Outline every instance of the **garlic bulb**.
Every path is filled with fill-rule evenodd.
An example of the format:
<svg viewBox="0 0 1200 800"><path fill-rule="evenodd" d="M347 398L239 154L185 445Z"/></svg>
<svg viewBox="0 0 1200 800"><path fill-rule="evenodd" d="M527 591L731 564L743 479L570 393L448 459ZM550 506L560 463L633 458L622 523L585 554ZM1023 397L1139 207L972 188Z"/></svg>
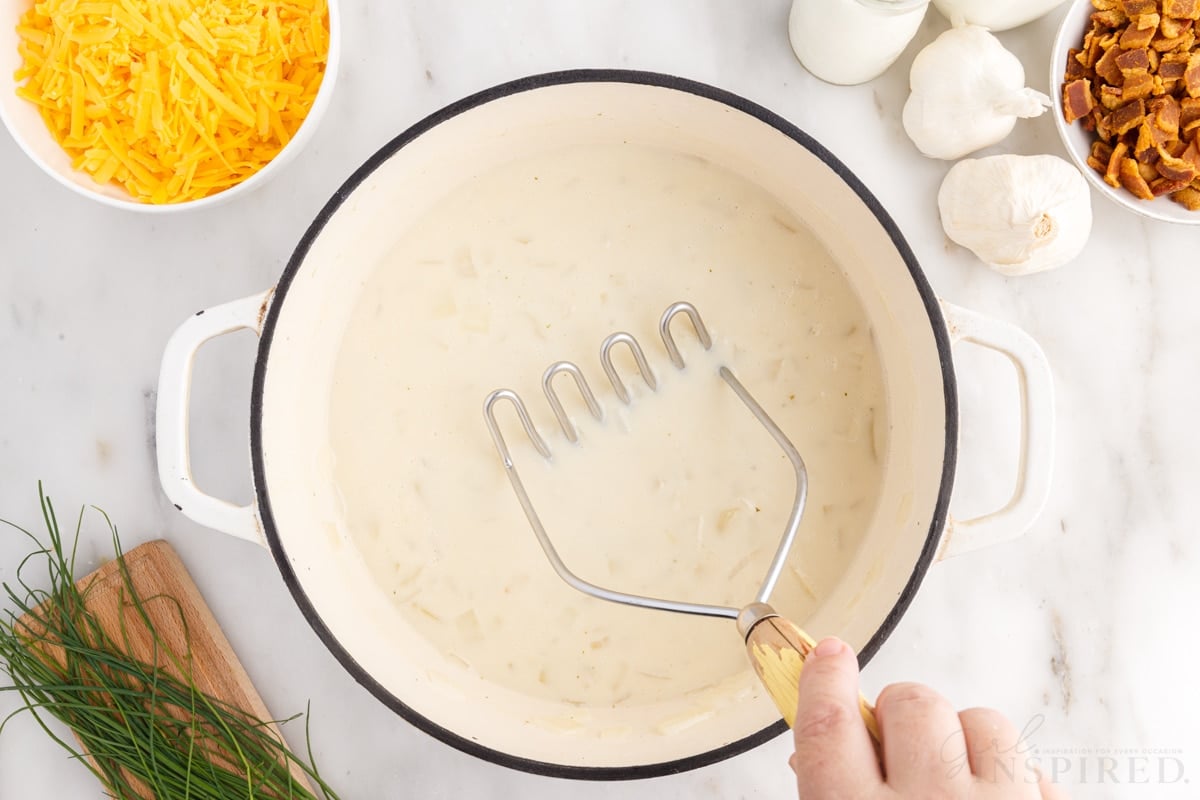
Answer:
<svg viewBox="0 0 1200 800"><path fill-rule="evenodd" d="M1037 117L1051 104L1048 96L1024 86L1025 74L1021 62L984 28L968 25L946 31L921 51L914 60L910 76L911 93L903 111L903 126L921 152L930 157L953 160L1001 141L1011 133L1018 118Z"/></svg>
<svg viewBox="0 0 1200 800"><path fill-rule="evenodd" d="M958 17L971 24L986 27L993 31L1003 31L1023 25L1046 14L1066 0L934 0L934 4L945 17L952 20Z"/></svg>
<svg viewBox="0 0 1200 800"><path fill-rule="evenodd" d="M1030 274L1062 266L1075 258L1086 245L1092 226L1092 214L1089 188L1079 169L1060 158L1048 155L1028 156L1000 155L986 158L962 160L950 170L939 191L938 202L943 227L949 239L969 249L996 271L1009 276Z"/></svg>

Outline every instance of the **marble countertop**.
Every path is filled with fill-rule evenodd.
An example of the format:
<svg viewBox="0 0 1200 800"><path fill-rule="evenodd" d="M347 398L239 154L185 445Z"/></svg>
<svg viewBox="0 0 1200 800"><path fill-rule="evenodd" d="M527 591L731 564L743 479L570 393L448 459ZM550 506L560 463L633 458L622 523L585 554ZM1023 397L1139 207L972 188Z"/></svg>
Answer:
<svg viewBox="0 0 1200 800"><path fill-rule="evenodd" d="M271 286L310 219L345 177L380 145L421 117L466 94L518 76L572 67L625 67L674 73L729 89L782 114L827 145L856 172L894 215L937 291L946 299L1021 325L1044 346L1057 378L1057 463L1051 500L1037 525L1021 540L934 566L900 626L863 674L869 695L896 679L930 682L960 706L993 705L1011 715L1078 798L1194 798L1200 771L1194 666L1200 651L1184 610L1200 608L1200 552L1191 527L1200 512L1200 429L1194 420L1200 391L1198 231L1140 220L1097 196L1095 234L1081 259L1058 271L1020 279L1002 278L944 239L934 197L948 165L920 157L899 128L908 67L917 48L948 25L932 11L914 45L884 78L854 89L823 85L800 68L787 45L785 0L555 3L535 0L373 3L351 0L344 11L345 56L332 106L309 148L266 188L231 204L189 215L153 218L101 207L51 182L0 131L0 517L37 525L36 480L43 479L64 513L88 502L100 505L120 524L127 546L164 535L176 546L275 715L291 715L312 699L314 747L324 773L346 798L793 798L786 736L731 761L678 776L630 784L574 784L512 772L461 754L415 730L372 698L339 667L303 620L266 552L194 525L175 512L158 487L153 451L155 382L165 339L188 313ZM197 477L213 493L244 502L250 498L247 429L253 335L226 337L201 353L192 421ZM963 450L954 510L962 514L996 505L1012 486L1017 403L1014 377L997 360L964 348L958 353L963 411ZM99 797L96 782L25 718L17 718L0 737L0 798ZM1031 83L1041 89L1059 13L1000 37L1025 62ZM993 152L1062 153L1050 118L1027 122ZM0 580L10 581L27 544L17 535L0 534ZM105 531L91 524L80 554L89 569L109 550ZM1184 777L1163 783L1156 762L1164 752L1183 765ZM1101 776L1103 757L1114 758L1115 769ZM302 746L303 729L293 726L289 738ZM16 705L3 696L0 717Z"/></svg>

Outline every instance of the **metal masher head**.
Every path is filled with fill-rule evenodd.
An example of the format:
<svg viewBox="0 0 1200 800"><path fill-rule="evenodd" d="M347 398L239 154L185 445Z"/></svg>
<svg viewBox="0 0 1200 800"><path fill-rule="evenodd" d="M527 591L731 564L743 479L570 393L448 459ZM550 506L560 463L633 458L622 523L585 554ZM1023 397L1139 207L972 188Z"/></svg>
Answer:
<svg viewBox="0 0 1200 800"><path fill-rule="evenodd" d="M522 399L511 389L499 389L488 394L483 407L485 420L510 482L530 525L553 568L564 581L576 589L595 598L628 605L686 614L738 619L743 609L726 606L693 603L616 591L582 579L567 567L556 550L525 488L496 418L496 406L504 399L514 407L524 431L542 457L553 460L552 452L544 437L538 432ZM767 602L775 587L794 542L806 503L808 482L805 464L794 445L726 365L716 371L784 452L794 469L796 486L791 511L781 540L753 602L745 610ZM571 377L589 412L598 421L604 420L604 410L579 366L569 361L559 361L547 368L541 380L545 396L566 438L575 445L579 440L578 431L566 411L554 385L554 378L565 373ZM616 332L605 338L600 349L601 365L618 399L631 406L633 399L628 387L613 363L613 352L620 344L629 349L642 379L650 390L657 391L658 381L640 344L630 333ZM708 351L712 346L712 339L696 307L686 302L677 302L668 307L660 319L659 331L668 356L675 368L683 371L686 366L672 330L672 322L681 315L687 317L700 344Z"/></svg>

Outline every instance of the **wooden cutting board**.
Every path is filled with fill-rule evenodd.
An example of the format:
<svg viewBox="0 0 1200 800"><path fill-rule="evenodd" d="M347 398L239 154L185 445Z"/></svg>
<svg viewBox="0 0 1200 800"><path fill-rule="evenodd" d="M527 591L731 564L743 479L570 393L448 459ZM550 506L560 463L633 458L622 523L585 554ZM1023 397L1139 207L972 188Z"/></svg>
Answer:
<svg viewBox="0 0 1200 800"><path fill-rule="evenodd" d="M190 645L192 656L192 680L203 693L239 708L260 720L272 719L262 700L179 557L165 540L157 540L142 545L123 555L131 581L162 642L175 654L182 656ZM155 660L152 637L135 610L129 607L119 562L113 561L78 581L80 591L87 589L86 604L113 641L120 643L128 640L128 655L147 665ZM156 666L180 678L167 656L161 655ZM301 786L311 789L311 785L301 771L293 765L292 773Z"/></svg>

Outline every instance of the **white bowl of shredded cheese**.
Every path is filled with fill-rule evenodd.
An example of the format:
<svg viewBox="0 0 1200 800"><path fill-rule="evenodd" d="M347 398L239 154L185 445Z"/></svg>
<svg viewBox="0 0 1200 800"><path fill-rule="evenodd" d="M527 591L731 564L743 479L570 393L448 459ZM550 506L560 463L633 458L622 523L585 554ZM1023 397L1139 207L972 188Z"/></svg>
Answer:
<svg viewBox="0 0 1200 800"><path fill-rule="evenodd" d="M0 91L0 117L18 145L50 176L69 189L109 206L151 213L169 213L221 204L261 186L295 157L310 139L330 101L340 56L340 27L337 0L304 0L287 6L265 0L235 0L228 15L194 7L186 18L159 0L87 5L54 0L34 6L31 0L0 0L0 72L12 81Z"/></svg>

